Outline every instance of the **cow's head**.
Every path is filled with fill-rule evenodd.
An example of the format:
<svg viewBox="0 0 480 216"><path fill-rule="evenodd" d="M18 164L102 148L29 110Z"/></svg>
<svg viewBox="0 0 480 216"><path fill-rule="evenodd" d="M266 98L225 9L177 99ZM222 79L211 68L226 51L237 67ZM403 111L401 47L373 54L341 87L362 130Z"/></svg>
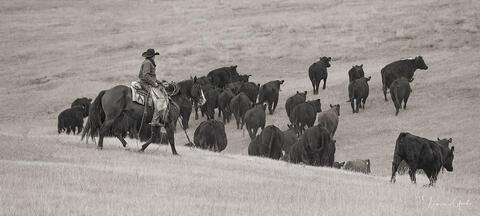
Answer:
<svg viewBox="0 0 480 216"><path fill-rule="evenodd" d="M443 166L446 170L450 172L453 171L453 167L454 151L454 146L452 146L449 150L448 145L448 144L452 142L452 138L446 139L441 139L437 138L438 140L437 144L438 143L441 147L441 148L445 148L447 151L447 153L444 159L444 163Z"/></svg>
<svg viewBox="0 0 480 216"><path fill-rule="evenodd" d="M330 67L331 65L330 66L331 57L327 57L325 56L320 58L320 62L322 62L325 66L326 67Z"/></svg>
<svg viewBox="0 0 480 216"><path fill-rule="evenodd" d="M367 82L371 80L371 76L370 76L366 78L365 78Z"/></svg>
<svg viewBox="0 0 480 216"><path fill-rule="evenodd" d="M428 69L428 67L425 63L422 57L423 56L417 56L415 59L415 67L419 69L426 70Z"/></svg>
<svg viewBox="0 0 480 216"><path fill-rule="evenodd" d="M334 168L340 169L345 165L345 161L343 162L334 162L333 165Z"/></svg>
<svg viewBox="0 0 480 216"><path fill-rule="evenodd" d="M317 113L320 112L322 112L321 106L321 102L320 99L316 99L318 100L309 101L309 102L314 108Z"/></svg>
<svg viewBox="0 0 480 216"><path fill-rule="evenodd" d="M301 92L300 93L298 90L296 94L304 98L305 99L306 99L307 91Z"/></svg>
<svg viewBox="0 0 480 216"><path fill-rule="evenodd" d="M340 105L338 104L334 105L330 104L331 109L334 109L338 117L339 115L340 117Z"/></svg>

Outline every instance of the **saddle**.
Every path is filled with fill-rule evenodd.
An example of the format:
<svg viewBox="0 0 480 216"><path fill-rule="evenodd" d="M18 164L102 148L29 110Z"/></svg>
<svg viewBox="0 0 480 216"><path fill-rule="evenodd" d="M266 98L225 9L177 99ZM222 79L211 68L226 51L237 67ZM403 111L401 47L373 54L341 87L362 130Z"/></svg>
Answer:
<svg viewBox="0 0 480 216"><path fill-rule="evenodd" d="M147 98L148 98L148 102L147 104L148 106L152 106L153 102L151 98L150 96L149 98L149 92L141 86L140 82L136 81L132 81L134 82L131 82L130 86L132 93L132 101L137 103L141 105L145 105L146 99Z"/></svg>
<svg viewBox="0 0 480 216"><path fill-rule="evenodd" d="M170 97L179 93L179 89L176 83L165 83L161 85L163 87L155 88L150 88L150 92L143 88L139 81L133 81L130 86L132 93L132 100L137 103L144 106L146 101L148 106L152 106L154 104L158 110L163 110L168 108Z"/></svg>

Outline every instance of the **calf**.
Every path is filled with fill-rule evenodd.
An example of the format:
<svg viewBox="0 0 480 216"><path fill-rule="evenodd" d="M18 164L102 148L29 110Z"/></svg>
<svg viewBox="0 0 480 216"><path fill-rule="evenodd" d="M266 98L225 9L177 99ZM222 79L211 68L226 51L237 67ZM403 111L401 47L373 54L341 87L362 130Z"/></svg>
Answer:
<svg viewBox="0 0 480 216"><path fill-rule="evenodd" d="M285 104L285 109L287 113L287 116L290 117L290 114L295 106L302 103L306 101L306 99L307 91L301 92L296 91L298 92L294 95L288 98Z"/></svg>
<svg viewBox="0 0 480 216"><path fill-rule="evenodd" d="M239 74L238 74L237 70L237 66L235 65L236 66L224 67L216 69L215 69L209 72L207 76L209 80L210 80L212 84L220 88L223 88L226 84L231 83L234 79L238 79Z"/></svg>
<svg viewBox="0 0 480 216"><path fill-rule="evenodd" d="M292 125L288 124L288 129L283 131L282 131L284 135L284 143L282 147L282 150L286 153L284 154L288 154L288 152L291 148L297 141L298 139L295 129Z"/></svg>
<svg viewBox="0 0 480 216"><path fill-rule="evenodd" d="M243 92L248 96L250 100L254 103L257 101L257 97L259 92L260 86L260 84L256 84L252 82L243 82L239 89L239 92Z"/></svg>
<svg viewBox="0 0 480 216"><path fill-rule="evenodd" d="M306 126L311 127L313 126L316 119L316 115L317 113L322 111L321 106L320 99L309 101L300 104L294 107L292 111L291 115L289 119L290 121L293 125L299 137L303 132L305 127Z"/></svg>
<svg viewBox="0 0 480 216"><path fill-rule="evenodd" d="M318 94L319 85L321 80L325 81L324 82L323 85L323 89L327 88L326 87L326 83L328 75L327 70L327 68L331 66L330 63L331 57L327 57L325 56L320 58L320 60L312 64L309 68L309 77L311 81L313 88L313 92L314 94Z"/></svg>
<svg viewBox="0 0 480 216"><path fill-rule="evenodd" d="M78 98L72 102L71 107L72 108L76 106L80 106L83 107L84 111L83 117L88 117L89 111L89 107L91 103L92 99L90 98L82 97L84 98Z"/></svg>
<svg viewBox="0 0 480 216"><path fill-rule="evenodd" d="M392 82L400 77L406 77L409 82L413 81L414 72L418 69L427 70L428 68L423 59L421 55L414 58L396 61L387 65L383 68L381 70L384 97L387 102L386 91L390 87Z"/></svg>
<svg viewBox="0 0 480 216"><path fill-rule="evenodd" d="M222 112L223 116L223 120L224 124L228 122L230 122L231 114L230 103L231 99L235 96L231 90L227 88L225 88L222 93L219 94L218 99L218 103L220 112Z"/></svg>
<svg viewBox="0 0 480 216"><path fill-rule="evenodd" d="M194 136L194 142L195 146L204 149L206 149L217 152L223 151L227 145L227 137L225 131L224 125L220 122L212 119L213 120L208 120L203 122L199 125L195 131Z"/></svg>
<svg viewBox="0 0 480 216"><path fill-rule="evenodd" d="M437 176L443 166L449 172L453 171L454 147L449 148L448 144L452 142L452 138L448 139L438 139L438 141L434 141L407 133L403 132L399 134L399 135L396 141L392 165L392 171L391 182L395 182L395 177L398 167L402 160L406 162L410 168L409 173L412 182L416 184L416 178L415 174L417 169L422 169L429 179L431 187L437 181Z"/></svg>
<svg viewBox="0 0 480 216"><path fill-rule="evenodd" d="M243 129L244 120L244 116L247 111L248 110L252 107L252 103L248 97L245 93L240 93L232 98L230 102L230 108L236 120L237 128L238 129Z"/></svg>
<svg viewBox="0 0 480 216"><path fill-rule="evenodd" d="M335 134L336 130L338 126L340 113L340 106L339 104L333 105L330 104L330 109L324 112L319 113L318 120L318 124L324 127L329 131L332 138Z"/></svg>
<svg viewBox="0 0 480 216"><path fill-rule="evenodd" d="M369 92L369 88L368 81L370 81L371 77L366 78L364 77L355 80L349 83L348 87L349 95L349 101L347 101L351 103L352 110L354 114L359 112L359 107L361 107L365 110L365 104L367 97L368 99ZM356 108L354 107L354 103L356 100Z"/></svg>
<svg viewBox="0 0 480 216"><path fill-rule="evenodd" d="M258 129L258 128L262 128L262 130L264 129L266 120L265 110L266 108L266 104L257 104L246 112L244 118L244 122L246 125L247 130L251 139L252 139L256 136Z"/></svg>
<svg viewBox="0 0 480 216"><path fill-rule="evenodd" d="M254 156L261 156L270 158L278 160L282 155L282 148L284 141L284 137L282 131L273 125L269 125L257 136L253 138L248 148L248 154Z"/></svg>
<svg viewBox="0 0 480 216"><path fill-rule="evenodd" d="M348 72L349 78L349 82L351 82L356 79L364 77L364 75L363 64L359 65L356 65L352 66L352 67Z"/></svg>
<svg viewBox="0 0 480 216"><path fill-rule="evenodd" d="M75 106L62 111L58 116L58 121L57 125L58 133L67 132L65 133L70 134L70 132L73 132L73 134L82 132L83 126L83 120L85 112L84 107L82 106Z"/></svg>
<svg viewBox="0 0 480 216"><path fill-rule="evenodd" d="M352 171L357 172L365 173L366 174L370 174L371 172L370 166L371 167L370 159L363 160L359 159L356 159L356 160L344 162L341 162L345 165L343 165L343 169Z"/></svg>
<svg viewBox="0 0 480 216"><path fill-rule="evenodd" d="M276 108L278 101L279 93L280 89L280 85L284 83L284 80L274 80L276 81L271 81L261 86L259 92L258 102L261 103L268 103L268 105L269 113L272 114Z"/></svg>
<svg viewBox="0 0 480 216"><path fill-rule="evenodd" d="M390 94L396 110L396 114L397 116L403 100L404 106L403 104L403 109L406 109L406 105L411 92L412 91L410 85L406 77L401 77L392 82L392 83L390 87Z"/></svg>

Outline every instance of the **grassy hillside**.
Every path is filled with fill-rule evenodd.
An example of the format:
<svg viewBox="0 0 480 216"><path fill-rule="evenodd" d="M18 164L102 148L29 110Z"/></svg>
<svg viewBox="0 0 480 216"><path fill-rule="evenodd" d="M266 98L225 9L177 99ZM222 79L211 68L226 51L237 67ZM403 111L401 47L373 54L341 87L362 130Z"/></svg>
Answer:
<svg viewBox="0 0 480 216"><path fill-rule="evenodd" d="M480 3L476 1L315 1L311 0L245 1L125 1L43 1L22 0L0 2L0 89L0 141L0 210L1 215L87 214L128 215L149 214L188 215L286 215L296 214L317 215L345 215L426 214L472 215L479 211L480 193L480 165L478 144L480 127L478 110L480 91L479 59ZM95 97L100 90L135 80L142 60L140 53L151 46L159 51L157 72L161 78L177 81L196 75L204 75L213 68L236 64L240 73L253 75L251 80L262 83L275 79L284 79L278 107L274 115L267 115L267 123L285 129L288 121L284 108L285 99L297 91L308 90L308 99L321 98L324 110L330 104L341 104L340 124L336 134L337 145L336 160L340 161L361 158L371 158L373 176L360 175L324 168L298 166L270 160L245 156L249 141L248 134L236 129L234 123L227 124L228 148L219 154L181 147L186 141L182 131L177 131L176 140L180 157L171 156L169 148L152 146L145 154L123 151L118 140L107 139L105 151L95 152L92 144L86 145L73 136L56 135L56 116L77 97ZM454 172L441 174L436 188L424 188L425 177L419 177L419 185L411 185L406 177L401 177L397 184L388 183L395 139L402 130L432 139L452 137L456 146ZM416 72L408 107L395 117L392 101L384 103L379 70L392 61L422 54L429 69ZM366 110L354 115L347 101L347 71L353 64L364 64L365 73L372 76ZM326 89L314 97L307 75L308 66L320 56L333 57ZM201 121L191 118L190 136ZM130 146L136 150L138 142L130 140Z"/></svg>

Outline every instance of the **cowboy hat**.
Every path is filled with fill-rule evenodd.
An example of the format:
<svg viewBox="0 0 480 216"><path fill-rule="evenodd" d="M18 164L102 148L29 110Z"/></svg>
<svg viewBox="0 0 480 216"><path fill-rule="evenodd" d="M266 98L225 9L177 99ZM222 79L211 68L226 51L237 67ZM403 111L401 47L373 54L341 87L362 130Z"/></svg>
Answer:
<svg viewBox="0 0 480 216"><path fill-rule="evenodd" d="M144 57L149 58L154 56L155 55L159 55L159 53L157 52L155 52L155 50L151 48L148 48L150 49L146 49L148 50L142 53L143 58Z"/></svg>

